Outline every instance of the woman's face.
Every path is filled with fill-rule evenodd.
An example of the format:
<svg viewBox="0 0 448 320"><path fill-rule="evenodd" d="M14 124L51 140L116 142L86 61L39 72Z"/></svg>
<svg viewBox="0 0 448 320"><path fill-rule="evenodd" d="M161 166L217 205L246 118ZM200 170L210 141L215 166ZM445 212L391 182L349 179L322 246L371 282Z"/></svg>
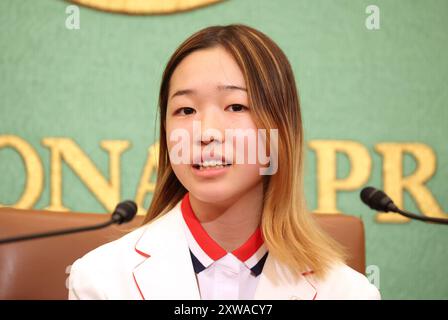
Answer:
<svg viewBox="0 0 448 320"><path fill-rule="evenodd" d="M185 57L175 70L171 78L166 117L167 144L172 167L178 179L193 196L204 202L224 202L238 198L263 181L259 171L262 166L258 160L257 139L257 131L248 102L247 87L242 72L230 54L220 46L196 51ZM207 166L213 163L203 162L209 158L231 164L220 167ZM243 134L255 136L255 150L247 138L242 139ZM243 154L244 160L237 159L236 154ZM234 129L249 130L244 132L231 131ZM226 136L226 131L234 137ZM201 163L200 167L194 163Z"/></svg>

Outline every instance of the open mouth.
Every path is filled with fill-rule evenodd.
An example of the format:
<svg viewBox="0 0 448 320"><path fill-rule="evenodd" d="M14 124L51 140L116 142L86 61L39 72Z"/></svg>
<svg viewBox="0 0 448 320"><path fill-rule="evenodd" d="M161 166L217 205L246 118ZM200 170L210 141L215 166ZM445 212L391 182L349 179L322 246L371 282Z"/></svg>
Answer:
<svg viewBox="0 0 448 320"><path fill-rule="evenodd" d="M232 164L220 162L221 161L205 161L200 164L193 164L193 168L197 169L198 170L203 170L220 169L228 167L230 167Z"/></svg>

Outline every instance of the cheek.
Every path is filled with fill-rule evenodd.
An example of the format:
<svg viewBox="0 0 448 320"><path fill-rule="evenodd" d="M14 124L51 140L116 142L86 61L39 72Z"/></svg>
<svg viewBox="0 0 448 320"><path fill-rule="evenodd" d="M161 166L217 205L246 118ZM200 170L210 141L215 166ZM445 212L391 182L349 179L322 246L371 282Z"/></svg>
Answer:
<svg viewBox="0 0 448 320"><path fill-rule="evenodd" d="M250 128L250 138L245 135L237 135L232 142L228 142L233 146L234 154L234 158L238 164L250 167L251 166L265 166L269 161L269 146L266 137L267 134L262 130L259 130L255 128Z"/></svg>
<svg viewBox="0 0 448 320"><path fill-rule="evenodd" d="M261 166L257 163L253 164L246 164L236 165L234 169L233 176L234 176L233 183L236 185L251 185L259 181L262 177L260 174L260 170Z"/></svg>
<svg viewBox="0 0 448 320"><path fill-rule="evenodd" d="M171 164L171 166L177 178L184 187L188 189L190 188L193 182L193 178L190 172L190 167L189 165L181 164Z"/></svg>
<svg viewBox="0 0 448 320"><path fill-rule="evenodd" d="M192 140L193 134L189 128L181 125L175 126L171 125L166 127L166 141L167 149L170 161L173 167L175 165L191 163L192 145Z"/></svg>

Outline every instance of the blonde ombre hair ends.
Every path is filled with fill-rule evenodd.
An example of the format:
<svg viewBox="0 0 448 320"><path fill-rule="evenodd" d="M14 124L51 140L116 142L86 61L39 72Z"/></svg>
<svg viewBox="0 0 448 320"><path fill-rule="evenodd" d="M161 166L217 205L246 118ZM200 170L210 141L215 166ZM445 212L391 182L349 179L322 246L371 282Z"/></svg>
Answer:
<svg viewBox="0 0 448 320"><path fill-rule="evenodd" d="M293 275L312 270L317 277L323 277L332 265L337 262L343 262L345 256L341 247L318 227L312 215L306 209L303 186L303 130L299 99L292 68L285 54L270 38L261 32L245 25L235 24L225 26L212 26L201 30L191 36L181 44L168 61L162 79L159 98L160 126L159 158L156 184L153 198L144 220L145 224L167 213L180 201L187 191L174 174L169 161L169 152L167 147L165 123L170 79L175 69L186 56L195 51L220 46L227 50L234 58L242 71L247 87L249 101L256 126L267 130L267 145L269 145L269 129L278 129L278 156L279 164L276 174L264 177L264 199L261 226L264 239L270 254L290 269Z"/></svg>

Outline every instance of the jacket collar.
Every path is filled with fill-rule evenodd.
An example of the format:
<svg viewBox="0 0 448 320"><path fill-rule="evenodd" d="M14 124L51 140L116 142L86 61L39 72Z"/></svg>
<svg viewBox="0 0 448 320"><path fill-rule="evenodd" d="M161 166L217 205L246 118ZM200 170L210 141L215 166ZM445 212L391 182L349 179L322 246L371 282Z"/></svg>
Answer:
<svg viewBox="0 0 448 320"><path fill-rule="evenodd" d="M181 212L178 204L173 209L163 216L149 224L138 241L135 246L135 251L139 254L146 258L143 262L136 266L133 271L133 277L136 285L143 299L156 299L189 300L200 299L199 291L188 248L181 222Z"/></svg>
<svg viewBox="0 0 448 320"><path fill-rule="evenodd" d="M142 235L135 245L135 251L145 259L133 269L133 277L135 284L143 299L192 300L201 299L187 241L184 230L180 201L175 207L163 216L147 225ZM298 278L293 276L285 267L269 254L264 265L255 294L254 299L268 300L273 299L294 299L305 300L316 299L317 291L312 275L312 271L301 274Z"/></svg>
<svg viewBox="0 0 448 320"><path fill-rule="evenodd" d="M181 201L181 210L183 219L183 223L187 242L189 247L195 272L198 273L209 267L209 266L229 253L217 243L207 232L203 227L193 210L190 202L189 193L187 192ZM231 252L238 259L249 269L257 275L261 273L263 265L267 255L267 249L263 242L260 226L258 227L248 240L238 248Z"/></svg>

